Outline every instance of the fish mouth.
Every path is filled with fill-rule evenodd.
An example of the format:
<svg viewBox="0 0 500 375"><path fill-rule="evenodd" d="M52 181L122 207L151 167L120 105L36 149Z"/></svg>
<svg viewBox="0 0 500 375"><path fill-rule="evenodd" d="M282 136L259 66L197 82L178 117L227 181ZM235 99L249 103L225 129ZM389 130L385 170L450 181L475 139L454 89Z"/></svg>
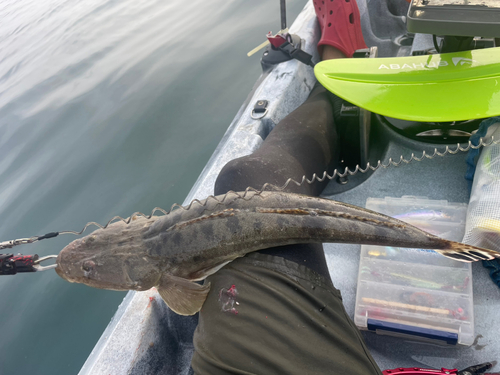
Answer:
<svg viewBox="0 0 500 375"><path fill-rule="evenodd" d="M56 273L62 278L73 283L81 283L90 285L95 277L95 270L96 264L94 260L94 254L84 251L81 247L81 240L75 240L64 248L58 255L56 262Z"/></svg>
<svg viewBox="0 0 500 375"><path fill-rule="evenodd" d="M93 273L88 270L86 271L84 268L85 263L89 262L94 263L94 262L88 260L88 257L81 253L75 254L77 253L71 251L70 244L67 248L63 249L59 254L56 260L56 266L55 271L60 277L71 283L81 283L94 286Z"/></svg>
<svg viewBox="0 0 500 375"><path fill-rule="evenodd" d="M124 279L110 280L102 277L101 273L98 269L97 263L92 255L71 251L70 244L67 248L63 249L59 254L56 260L56 264L55 271L61 278L71 283L77 283L100 289L103 289L119 291L126 291L134 288L134 285L130 285L132 281Z"/></svg>
<svg viewBox="0 0 500 375"><path fill-rule="evenodd" d="M58 256L56 260L56 266L55 270L58 275L65 280L72 283L83 283L88 284L89 278L84 276L83 272L78 264L81 262L71 262L67 253L63 250Z"/></svg>
<svg viewBox="0 0 500 375"><path fill-rule="evenodd" d="M60 264L57 264L55 270L56 273L62 278L69 282L74 282L67 276L67 272L64 271Z"/></svg>
<svg viewBox="0 0 500 375"><path fill-rule="evenodd" d="M69 268L66 266L61 264L57 264L55 270L58 275L65 280L71 283L83 284L94 288L111 290L120 291L126 291L132 288L128 287L129 286L124 287L115 283L108 282L104 280L100 280L97 278L93 277L92 273L86 272L82 270L78 265Z"/></svg>

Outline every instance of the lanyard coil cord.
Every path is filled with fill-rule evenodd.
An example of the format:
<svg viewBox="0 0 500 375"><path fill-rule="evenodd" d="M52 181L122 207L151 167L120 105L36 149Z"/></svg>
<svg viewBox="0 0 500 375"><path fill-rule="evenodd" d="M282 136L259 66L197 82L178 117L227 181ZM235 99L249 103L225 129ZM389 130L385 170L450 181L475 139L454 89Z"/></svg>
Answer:
<svg viewBox="0 0 500 375"><path fill-rule="evenodd" d="M380 168L398 167L415 161L419 162L428 159L446 156L490 146L500 144L500 140L496 140L492 137L485 141L482 137L477 142L469 141L464 147L458 142L456 148L446 146L443 152L435 148L431 154L423 150L420 157L412 153L410 158L405 158L401 155L399 160L388 159L384 164L380 159L375 166L368 162L364 169L358 165L352 170L346 167L342 173L336 168L330 176L326 170L322 175L314 173L310 179L304 175L300 181L290 178L281 186L266 183L259 190L252 187L246 188L244 192L229 191L220 198L210 195L203 201L195 199L185 206L176 203L172 205L169 211L156 207L147 215L140 212L135 212L126 219L116 215L104 225L94 222L89 222L79 231L70 231L50 232L45 235L0 242L0 250L12 248L19 245L33 243L44 239L53 238L65 234L81 235L89 227L93 225L101 229L105 229L114 222L121 221L128 224L136 217L141 216L149 220L158 211L166 215L177 209L189 210L195 204L205 206L209 203L223 204L229 196L237 196L242 199L249 200L265 191L284 191L291 183L299 187L306 183L311 184L318 182L322 182L326 179L343 178L360 173L366 173L370 171L375 171ZM27 256L7 254L0 254L0 275L13 274L20 272L35 272L55 268L56 264L44 267L40 266L40 262L58 257L54 255L39 258L37 254ZM25 268L20 262L25 258L18 257L33 257Z"/></svg>

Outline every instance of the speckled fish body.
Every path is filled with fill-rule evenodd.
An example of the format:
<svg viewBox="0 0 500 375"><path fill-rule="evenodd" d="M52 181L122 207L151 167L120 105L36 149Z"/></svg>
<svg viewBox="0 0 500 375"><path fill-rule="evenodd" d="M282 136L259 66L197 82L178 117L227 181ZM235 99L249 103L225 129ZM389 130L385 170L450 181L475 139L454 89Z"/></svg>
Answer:
<svg viewBox="0 0 500 375"><path fill-rule="evenodd" d="M155 285L167 304L176 312L186 315L194 314L200 309L209 289L209 285L202 286L192 281L202 280L231 261L250 252L270 247L299 243L333 242L434 249L446 256L463 261L474 261L498 257L499 253L438 238L406 223L366 209L330 200L280 192L269 192L255 193L251 192L242 197L243 193L231 194L204 201L200 204L195 203L188 209L178 209L164 216L147 219L139 217L129 223L117 222L104 229L100 229L83 238L74 241L62 250L57 259L57 273L67 281L82 283L98 288L120 290L147 290Z"/></svg>

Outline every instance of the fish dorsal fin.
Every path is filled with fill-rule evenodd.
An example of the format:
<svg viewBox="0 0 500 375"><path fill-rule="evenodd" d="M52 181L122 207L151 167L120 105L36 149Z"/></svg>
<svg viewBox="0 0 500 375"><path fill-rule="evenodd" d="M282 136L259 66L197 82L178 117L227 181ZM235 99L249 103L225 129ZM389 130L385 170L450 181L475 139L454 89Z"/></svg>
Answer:
<svg viewBox="0 0 500 375"><path fill-rule="evenodd" d="M200 310L205 300L210 289L210 284L206 285L201 285L183 278L169 275L163 275L157 288L159 293L169 308L178 314L183 315L193 315Z"/></svg>

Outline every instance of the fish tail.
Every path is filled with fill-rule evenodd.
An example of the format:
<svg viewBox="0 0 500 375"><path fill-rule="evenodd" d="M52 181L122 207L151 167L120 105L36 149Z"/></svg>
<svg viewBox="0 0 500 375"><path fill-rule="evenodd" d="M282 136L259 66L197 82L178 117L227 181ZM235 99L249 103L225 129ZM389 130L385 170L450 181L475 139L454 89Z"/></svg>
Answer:
<svg viewBox="0 0 500 375"><path fill-rule="evenodd" d="M472 262L482 260L491 260L496 258L500 258L500 253L496 251L491 250L477 247L461 243L450 241L448 249L442 250L435 250L444 256L458 261L467 262Z"/></svg>

